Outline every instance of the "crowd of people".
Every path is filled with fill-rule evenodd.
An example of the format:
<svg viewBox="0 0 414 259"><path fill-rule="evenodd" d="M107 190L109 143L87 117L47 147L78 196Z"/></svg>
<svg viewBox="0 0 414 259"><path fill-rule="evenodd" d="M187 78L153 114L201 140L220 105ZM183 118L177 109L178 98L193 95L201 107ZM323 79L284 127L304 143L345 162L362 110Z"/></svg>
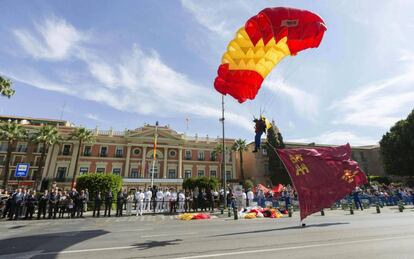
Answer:
<svg viewBox="0 0 414 259"><path fill-rule="evenodd" d="M116 211L115 216L132 215L141 216L145 213L177 213L207 211L214 211L226 202L229 207L247 208L255 201L259 207L288 207L294 204L298 206L296 190L291 186L286 185L276 193L271 190L265 191L261 188L249 189L242 189L239 198L234 194L232 188L227 188L225 197L224 189L216 190L196 187L192 190L177 190L173 188L157 188L156 186L129 192L122 190L114 194L110 189L102 193L100 192L90 195L87 189L78 191L75 187L69 191L60 189L55 186L49 191L45 190L40 194L33 190L18 188L13 193L0 189L0 216L9 220L26 219L47 219L84 217L84 213L89 205L93 217L100 217L102 213L104 217L110 217L114 206ZM399 201L408 204L414 204L414 190L407 187L401 187L391 184L370 184L361 188L357 188L348 196L343 199L349 202L354 202L357 209L363 209L362 200L371 204L390 205L397 205ZM338 207L341 201L337 203Z"/></svg>

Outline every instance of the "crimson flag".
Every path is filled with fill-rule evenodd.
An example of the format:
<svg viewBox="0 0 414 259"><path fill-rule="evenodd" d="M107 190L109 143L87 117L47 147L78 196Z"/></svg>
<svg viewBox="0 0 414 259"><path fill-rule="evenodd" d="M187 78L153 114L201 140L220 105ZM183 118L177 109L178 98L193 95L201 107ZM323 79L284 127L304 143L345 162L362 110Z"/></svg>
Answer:
<svg viewBox="0 0 414 259"><path fill-rule="evenodd" d="M335 147L300 148L296 149L277 149L278 154L285 166L291 178L293 184L297 192L300 208L300 212L301 220L313 213L320 211L321 209L331 207L335 202L349 194L354 190L356 186L362 185L367 183L367 178L356 161L351 160L351 149L349 144L341 146Z"/></svg>

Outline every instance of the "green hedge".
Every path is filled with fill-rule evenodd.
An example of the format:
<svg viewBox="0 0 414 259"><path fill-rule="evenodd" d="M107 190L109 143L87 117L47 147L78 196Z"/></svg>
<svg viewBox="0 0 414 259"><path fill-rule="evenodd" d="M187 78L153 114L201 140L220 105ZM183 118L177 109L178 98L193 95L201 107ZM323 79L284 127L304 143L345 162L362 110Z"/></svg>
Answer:
<svg viewBox="0 0 414 259"><path fill-rule="evenodd" d="M79 191L83 190L88 189L91 201L93 200L97 192L100 191L102 195L110 189L112 189L113 194L114 198L118 192L122 187L122 178L121 176L110 174L92 173L90 174L82 175L77 178L77 190Z"/></svg>
<svg viewBox="0 0 414 259"><path fill-rule="evenodd" d="M198 177L188 178L184 180L182 185L183 187L183 189L189 189L193 190L196 186L197 187L200 189L204 188L206 189L211 188L209 189L213 190L217 189L218 183L218 182L217 178L213 177L209 178L204 176L205 177Z"/></svg>
<svg viewBox="0 0 414 259"><path fill-rule="evenodd" d="M368 177L371 183L372 182L376 182L380 184L385 184L387 185L391 183L390 179L388 177L382 176L378 176L370 175L372 176L368 176Z"/></svg>

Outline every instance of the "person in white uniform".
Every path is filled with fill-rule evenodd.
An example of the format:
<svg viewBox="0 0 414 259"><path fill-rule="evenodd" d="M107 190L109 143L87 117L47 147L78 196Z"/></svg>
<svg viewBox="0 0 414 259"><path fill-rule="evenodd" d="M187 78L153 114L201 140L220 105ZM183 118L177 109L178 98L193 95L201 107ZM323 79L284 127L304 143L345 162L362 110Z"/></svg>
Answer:
<svg viewBox="0 0 414 259"><path fill-rule="evenodd" d="M171 194L168 188L167 188L164 193L164 199L163 206L164 212L169 212L170 210L170 202Z"/></svg>
<svg viewBox="0 0 414 259"><path fill-rule="evenodd" d="M144 197L145 208L144 209L148 212L152 211L151 210L151 204L152 196L152 192L150 188L147 188L149 189L145 192Z"/></svg>
<svg viewBox="0 0 414 259"><path fill-rule="evenodd" d="M159 213L163 211L163 203L164 195L162 190L161 188L157 191L156 196L156 207L155 211Z"/></svg>
<svg viewBox="0 0 414 259"><path fill-rule="evenodd" d="M248 207L252 206L252 203L254 199L254 194L252 190L250 188L247 193L247 199L246 206Z"/></svg>
<svg viewBox="0 0 414 259"><path fill-rule="evenodd" d="M144 201L145 195L140 189L139 191L135 193L135 198L137 202L137 209L136 216L142 216L144 207Z"/></svg>
<svg viewBox="0 0 414 259"><path fill-rule="evenodd" d="M183 191L181 189L178 195L178 212L184 212L184 211L185 195Z"/></svg>

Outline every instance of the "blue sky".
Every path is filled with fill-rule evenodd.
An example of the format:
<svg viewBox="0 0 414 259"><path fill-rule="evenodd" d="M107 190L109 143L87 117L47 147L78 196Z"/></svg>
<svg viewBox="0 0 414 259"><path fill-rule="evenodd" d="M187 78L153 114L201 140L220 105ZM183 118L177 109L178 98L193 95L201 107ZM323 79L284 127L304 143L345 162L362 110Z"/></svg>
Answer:
<svg viewBox="0 0 414 259"><path fill-rule="evenodd" d="M267 117L275 120L286 140L336 144L349 142L354 145L375 144L396 121L406 117L414 107L414 15L414 2L410 1L248 1L160 1L1 1L3 11L0 20L0 74L13 78L16 95L9 100L3 98L0 103L0 114L63 119L91 128L114 129L136 128L156 121L190 135L209 136L213 137L221 135L220 116L220 95L212 88L217 68L228 43L248 18L268 6L287 6L311 10L324 18L328 29L319 48L301 52L298 56L285 58L267 78L255 100L241 104L226 96L226 129L228 137L253 140L252 118L263 109ZM189 118L188 129L185 118Z"/></svg>

